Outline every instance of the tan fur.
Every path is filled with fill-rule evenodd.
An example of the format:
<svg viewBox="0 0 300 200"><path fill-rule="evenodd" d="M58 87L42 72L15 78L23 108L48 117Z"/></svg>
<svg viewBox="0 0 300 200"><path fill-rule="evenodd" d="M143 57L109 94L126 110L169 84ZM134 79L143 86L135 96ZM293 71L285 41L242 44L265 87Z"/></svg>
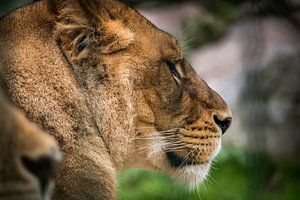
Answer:
<svg viewBox="0 0 300 200"><path fill-rule="evenodd" d="M53 172L51 168L56 166L61 159L58 147L54 139L42 131L35 125L27 120L21 112L9 104L0 89L0 200L13 200L26 199L45 200L50 198L53 187L53 179L47 184L45 190L42 190L41 185L36 175L31 172L24 163L23 158L29 159L34 162L38 161L41 158L48 158L53 160L53 166L46 166L50 171L43 171L45 175L50 177ZM36 170L46 170L40 167L36 162Z"/></svg>
<svg viewBox="0 0 300 200"><path fill-rule="evenodd" d="M135 11L116 0L43 0L15 11L1 21L0 26L1 61L9 67L6 83L10 97L31 119L53 134L59 142L65 154L64 168L58 178L55 199L116 199L116 170L133 166L144 167L165 172L193 187L204 179L208 171L211 161L219 151L221 131L213 121L214 114L223 119L230 116L230 112L225 102L200 79L184 58L176 39L157 28ZM188 157L190 164L186 166L173 167L166 155L168 151L183 159ZM167 65L171 62L183 67L179 71L182 77L176 78Z"/></svg>

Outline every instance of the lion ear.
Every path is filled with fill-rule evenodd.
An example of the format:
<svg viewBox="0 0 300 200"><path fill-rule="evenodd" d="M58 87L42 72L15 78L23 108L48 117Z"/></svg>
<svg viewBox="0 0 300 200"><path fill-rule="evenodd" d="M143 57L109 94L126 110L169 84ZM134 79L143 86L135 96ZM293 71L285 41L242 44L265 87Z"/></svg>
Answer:
<svg viewBox="0 0 300 200"><path fill-rule="evenodd" d="M134 32L132 31L128 28L119 20L110 20L106 21L102 21L101 25L98 31L100 34L100 41L99 39L100 44L99 45L101 53L107 54L121 50L126 48L131 44L133 43L134 39Z"/></svg>
<svg viewBox="0 0 300 200"><path fill-rule="evenodd" d="M114 19L107 9L102 5L101 0L48 0L48 7L51 13L55 15L56 23L56 33L68 52L71 56L80 58L85 57L92 51L96 51L102 54L108 54L127 48L134 40L134 34L130 29L126 27L121 20Z"/></svg>

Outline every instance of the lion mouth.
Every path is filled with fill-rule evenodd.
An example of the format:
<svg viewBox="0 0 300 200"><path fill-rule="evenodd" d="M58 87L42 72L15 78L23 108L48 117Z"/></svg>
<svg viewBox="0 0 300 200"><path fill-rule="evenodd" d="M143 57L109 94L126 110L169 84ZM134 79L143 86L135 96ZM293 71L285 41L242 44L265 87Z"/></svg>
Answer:
<svg viewBox="0 0 300 200"><path fill-rule="evenodd" d="M168 152L166 152L167 157L170 162L171 165L176 168L180 168L181 167L193 165L207 164L209 163L208 159L207 161L198 161L190 157L182 158L176 155L174 152L170 151Z"/></svg>

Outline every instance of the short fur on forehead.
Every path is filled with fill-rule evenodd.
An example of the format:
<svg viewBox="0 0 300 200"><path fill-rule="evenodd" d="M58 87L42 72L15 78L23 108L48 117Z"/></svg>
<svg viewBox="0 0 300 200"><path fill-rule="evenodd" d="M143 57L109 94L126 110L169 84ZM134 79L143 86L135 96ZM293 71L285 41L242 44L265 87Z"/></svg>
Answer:
<svg viewBox="0 0 300 200"><path fill-rule="evenodd" d="M123 21L114 18L113 20L108 10L103 6L101 6L101 1L85 0L81 1L75 0L49 0L48 6L52 13L54 13L56 18L56 33L61 40L65 40L66 45L66 49L72 57L77 57L77 59L85 58L92 49L100 50L97 52L104 54L112 53L126 48L134 42L134 33L121 22Z"/></svg>

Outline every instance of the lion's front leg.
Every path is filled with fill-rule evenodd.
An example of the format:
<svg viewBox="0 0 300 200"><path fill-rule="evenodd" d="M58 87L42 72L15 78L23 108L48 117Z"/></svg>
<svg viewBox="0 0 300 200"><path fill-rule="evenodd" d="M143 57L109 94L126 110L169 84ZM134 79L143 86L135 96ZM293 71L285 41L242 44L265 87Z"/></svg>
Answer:
<svg viewBox="0 0 300 200"><path fill-rule="evenodd" d="M63 147L64 155L64 165L62 168L61 172L56 179L56 187L53 199L56 200L84 200L86 199L91 200L95 199L99 200L102 199L111 200L116 199L116 171L110 158L108 152L105 148L101 140L96 136L85 141L81 141L74 145L70 145L66 147Z"/></svg>

